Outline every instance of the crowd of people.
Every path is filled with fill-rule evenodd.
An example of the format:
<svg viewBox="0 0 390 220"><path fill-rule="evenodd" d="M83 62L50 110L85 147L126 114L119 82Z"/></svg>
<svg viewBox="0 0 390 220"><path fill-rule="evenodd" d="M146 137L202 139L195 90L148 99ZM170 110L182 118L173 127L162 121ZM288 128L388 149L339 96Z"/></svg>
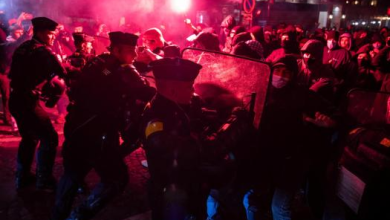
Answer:
<svg viewBox="0 0 390 220"><path fill-rule="evenodd" d="M9 28L0 30L1 44L0 81L3 102L4 122L22 137L17 156L16 187L19 191L35 182L37 189L56 192L56 201L51 216L53 220L90 219L127 185L128 177L124 157L142 145L146 153L147 165L151 176L148 187L149 199L153 219L227 219L220 204L226 188L239 190L247 219L260 219L264 214L259 201L267 197L274 220L291 220L292 205L296 192L308 181L307 193L313 214L320 219L329 209L335 198L326 193L332 183L326 179L328 163L336 160L339 150L337 145L344 128L341 109L349 91L354 88L386 92L390 92L390 37L388 28L370 30L353 28L307 31L298 25L281 24L276 28L255 26L248 28L238 25L233 16L227 16L220 25L220 32L203 24L194 26L186 19L190 34L185 43L176 44L165 39L162 30L154 27L137 34L110 30L102 23L94 34L84 32L82 26L76 24L71 35L62 25L46 17L34 17L24 12ZM272 72L268 94L259 128L254 128L249 111L241 106L230 106L222 112L214 109L208 110L202 98L193 94L193 84L202 66L194 62L180 58L183 47L191 47L240 57L269 64ZM58 184L52 173L58 141L58 136L46 110L42 106L42 99L47 107L57 106L59 114L56 123L64 123L63 159L64 173ZM85 177L93 167L102 179L83 203L72 210L72 204ZM31 171L32 161L38 144L36 181ZM26 28L21 25L31 20L33 26Z"/></svg>

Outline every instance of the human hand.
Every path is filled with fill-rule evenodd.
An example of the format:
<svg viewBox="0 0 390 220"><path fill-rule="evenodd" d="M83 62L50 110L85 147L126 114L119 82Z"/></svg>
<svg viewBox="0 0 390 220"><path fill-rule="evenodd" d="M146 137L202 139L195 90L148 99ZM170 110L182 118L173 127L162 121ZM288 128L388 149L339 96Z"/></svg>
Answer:
<svg viewBox="0 0 390 220"><path fill-rule="evenodd" d="M336 122L328 116L323 114L319 112L316 112L314 118L312 118L304 114L303 117L304 121L311 123L319 127L330 128L334 127L336 124Z"/></svg>

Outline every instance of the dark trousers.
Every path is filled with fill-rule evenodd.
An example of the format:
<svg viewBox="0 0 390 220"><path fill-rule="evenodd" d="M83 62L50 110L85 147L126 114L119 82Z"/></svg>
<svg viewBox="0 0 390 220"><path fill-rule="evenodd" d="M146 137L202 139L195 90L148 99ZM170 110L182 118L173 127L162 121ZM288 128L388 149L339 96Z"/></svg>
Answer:
<svg viewBox="0 0 390 220"><path fill-rule="evenodd" d="M117 134L109 135L102 134L102 135L93 134L92 128L88 129L84 132L79 132L73 135L69 135L64 142L63 154L64 162L64 173L60 180L57 190L55 206L52 215L52 219L59 220L66 219L70 215L70 219L90 219L99 211L116 195L124 190L128 180L128 176L127 167L123 160L119 147L119 138ZM72 204L77 194L77 189L83 182L85 177L93 167L101 179L101 181L93 190L85 201L71 213Z"/></svg>
<svg viewBox="0 0 390 220"><path fill-rule="evenodd" d="M161 149L155 150L146 150L146 154L148 162L148 166L150 175L150 179L148 183L148 193L149 203L152 210L152 220L170 220L189 219L190 216L195 216L199 214L201 191L199 178L197 172L196 163L193 158L187 158L184 160L179 159L176 161L180 161L176 167L172 167L175 152L169 152L168 149L165 153L161 153L159 150L164 150L166 146L161 146ZM205 201L200 205L205 205Z"/></svg>
<svg viewBox="0 0 390 220"><path fill-rule="evenodd" d="M10 124L12 123L11 114L9 110L9 106L10 90L10 80L9 80L7 75L1 74L0 75L0 91L2 98L2 100L4 119L3 119L5 124Z"/></svg>
<svg viewBox="0 0 390 220"><path fill-rule="evenodd" d="M42 107L38 99L28 95L11 93L10 100L10 110L15 119L18 126L21 137L22 138L19 146L17 158L17 172L21 174L26 174L30 172L32 162L34 157L35 149L39 142L39 146L37 154L37 172L45 176L51 176L54 164L57 145L58 147L58 136L46 111Z"/></svg>

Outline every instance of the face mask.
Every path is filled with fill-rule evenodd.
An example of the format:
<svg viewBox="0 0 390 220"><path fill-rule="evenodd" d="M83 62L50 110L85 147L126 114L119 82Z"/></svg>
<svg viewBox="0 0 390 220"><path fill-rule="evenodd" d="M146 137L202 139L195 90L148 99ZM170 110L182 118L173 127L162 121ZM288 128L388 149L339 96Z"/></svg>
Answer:
<svg viewBox="0 0 390 220"><path fill-rule="evenodd" d="M335 42L331 41L327 41L327 46L329 50L330 48L330 50L334 48L336 44Z"/></svg>
<svg viewBox="0 0 390 220"><path fill-rule="evenodd" d="M272 78L272 83L273 87L277 88L278 89L282 88L288 84L289 80L288 78L275 75L273 75Z"/></svg>

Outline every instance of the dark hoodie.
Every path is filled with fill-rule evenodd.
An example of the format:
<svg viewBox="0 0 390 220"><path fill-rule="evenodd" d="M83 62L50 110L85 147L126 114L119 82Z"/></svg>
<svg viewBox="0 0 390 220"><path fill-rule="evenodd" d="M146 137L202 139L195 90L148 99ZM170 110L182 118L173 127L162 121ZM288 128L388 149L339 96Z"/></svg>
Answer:
<svg viewBox="0 0 390 220"><path fill-rule="evenodd" d="M266 58L266 62L268 62L272 63L279 59L280 58L286 55L293 55L297 58L301 57L300 56L299 44L296 39L297 37L296 31L294 26L290 25L284 29L282 35L288 35L289 39L289 40L282 42L281 43L282 48L275 50Z"/></svg>
<svg viewBox="0 0 390 220"><path fill-rule="evenodd" d="M341 39L343 38L347 38L349 42L349 47L347 48L343 48L351 52L352 45L353 41L352 43L352 38L351 34L347 33L343 33L339 38L338 42L338 46L341 47ZM355 54L350 54L353 55Z"/></svg>
<svg viewBox="0 0 390 220"><path fill-rule="evenodd" d="M309 40L304 45L301 50L302 54L306 52L311 54L313 61L305 62L303 58L298 61L299 68L299 72L297 78L297 84L305 88L309 88L317 92L329 100L333 100L333 95L335 79L334 73L330 67L322 63L323 57L323 49L324 45L320 41L316 40Z"/></svg>
<svg viewBox="0 0 390 220"><path fill-rule="evenodd" d="M329 142L329 129L320 128L311 124L306 123L303 119L304 114L312 118L317 111L332 117L336 111L329 103L316 93L310 90L296 85L295 80L297 78L298 68L297 62L293 56L285 56L275 61L274 65L283 65L289 70L293 72L292 80L284 87L280 89L275 88L271 86L269 92L267 101L264 108L263 115L259 130L261 163L260 172L265 176L270 175L266 179L270 179L275 186L279 188L292 190L298 189L304 180L308 172L315 164L320 162L325 158Z"/></svg>

